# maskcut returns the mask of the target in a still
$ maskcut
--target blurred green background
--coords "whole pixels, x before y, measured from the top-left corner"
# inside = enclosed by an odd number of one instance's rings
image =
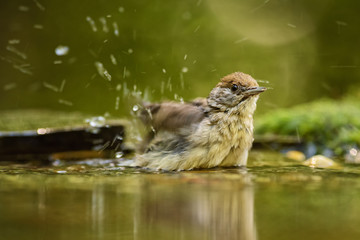
[[[259,103],[259,113],[267,112],[276,108],[289,106],[322,97],[339,98],[359,85],[360,35],[358,29],[360,21],[358,1],[336,1],[238,0],[192,0],[177,1],[155,0],[151,1],[137,0],[86,0],[71,1],[49,0],[5,0],[0,2],[0,31],[0,109],[44,108],[58,110],[80,111],[95,114],[109,113],[114,116],[126,116],[133,102],[128,100],[133,92],[141,92],[154,101],[167,99],[188,100],[201,96],[205,97],[221,77],[235,71],[242,71],[250,74],[263,85],[273,89],[263,94]]]

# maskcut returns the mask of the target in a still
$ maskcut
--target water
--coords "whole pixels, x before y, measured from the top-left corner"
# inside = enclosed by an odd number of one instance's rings
[[[216,169],[186,172],[153,172],[116,166],[116,162],[102,161],[102,166],[87,161],[77,165],[70,164],[44,168],[32,168],[28,166],[0,167],[0,223],[1,239],[197,239],[310,239],[358,239],[360,235],[358,224],[360,220],[359,190],[360,186],[359,169],[353,166],[344,166],[339,170],[313,169],[298,165],[276,154],[252,152],[249,168]]]
[[[60,45],[56,47],[55,50],[55,54],[58,56],[63,56],[68,54],[70,49],[69,48],[68,46]]]
[[[113,80],[112,79],[112,77],[101,62],[95,62],[94,64],[96,69],[97,69],[99,75],[105,79],[107,79],[109,81]]]

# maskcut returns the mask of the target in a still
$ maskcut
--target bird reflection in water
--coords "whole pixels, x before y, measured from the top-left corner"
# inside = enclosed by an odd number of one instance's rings
[[[141,200],[139,206],[141,210],[138,216],[142,225],[142,231],[146,232],[151,235],[157,231],[161,232],[162,237],[167,237],[182,236],[186,239],[237,239],[252,240],[256,239],[256,227],[254,219],[254,195],[253,188],[247,176],[240,179],[238,175],[230,181],[219,178],[212,179],[200,178],[192,178],[185,180],[187,184],[182,184],[178,186],[167,187],[147,184],[141,196]]]

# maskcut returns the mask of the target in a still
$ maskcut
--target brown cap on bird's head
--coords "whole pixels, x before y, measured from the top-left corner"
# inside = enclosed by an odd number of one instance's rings
[[[257,87],[259,86],[255,79],[250,76],[250,75],[240,72],[237,72],[230,74],[222,78],[220,83],[217,84],[217,88],[218,87],[230,88],[232,85],[236,84],[236,85],[248,88]]]
[[[227,108],[237,106],[240,104],[247,104],[245,103],[253,104],[253,101],[245,101],[248,99],[254,99],[256,102],[257,98],[251,97],[257,95],[265,91],[267,89],[264,87],[259,87],[258,83],[250,75],[240,72],[236,72],[223,77],[221,80],[212,90],[207,98],[207,102],[209,106],[225,111]]]

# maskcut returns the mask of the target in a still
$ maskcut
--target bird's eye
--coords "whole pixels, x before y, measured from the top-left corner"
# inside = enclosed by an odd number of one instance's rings
[[[234,92],[238,90],[238,85],[234,84],[233,84],[231,88],[232,91]]]

